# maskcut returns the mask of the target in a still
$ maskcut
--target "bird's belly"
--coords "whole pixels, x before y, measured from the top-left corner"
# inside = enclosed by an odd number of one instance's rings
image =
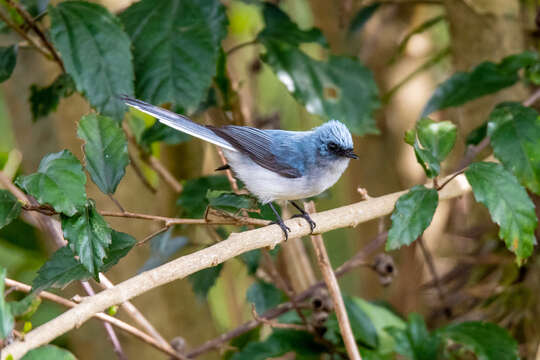
[[[225,156],[235,175],[245,184],[247,189],[259,199],[263,204],[278,200],[293,200],[302,199],[317,195],[331,186],[338,180],[348,164],[348,160],[339,160],[322,170],[320,174],[313,173],[297,178],[287,178],[260,166],[246,156],[236,152],[224,150]]]

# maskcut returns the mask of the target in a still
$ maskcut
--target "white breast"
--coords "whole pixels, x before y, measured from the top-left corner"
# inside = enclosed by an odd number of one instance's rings
[[[302,199],[317,195],[336,183],[348,165],[349,159],[340,159],[311,173],[299,178],[287,178],[260,166],[245,155],[238,152],[229,151],[224,149],[224,154],[235,175],[246,185],[247,189],[259,199],[264,204],[276,200],[293,200]]]

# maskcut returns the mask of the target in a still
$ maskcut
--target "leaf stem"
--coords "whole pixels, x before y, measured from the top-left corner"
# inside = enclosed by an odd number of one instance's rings
[[[258,44],[258,40],[256,39],[250,41],[238,44],[226,51],[226,55],[229,56],[233,53],[247,46]]]

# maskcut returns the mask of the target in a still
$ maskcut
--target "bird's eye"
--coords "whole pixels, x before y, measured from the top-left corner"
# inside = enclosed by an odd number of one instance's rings
[[[328,149],[331,151],[336,151],[338,149],[338,145],[336,143],[332,142],[331,141],[328,145]]]

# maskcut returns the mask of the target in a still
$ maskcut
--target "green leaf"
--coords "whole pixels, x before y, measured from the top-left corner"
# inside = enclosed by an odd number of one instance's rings
[[[410,189],[410,191],[400,197],[396,203],[395,208],[391,216],[392,224],[388,234],[386,249],[388,251],[397,249],[404,245],[409,245],[419,237],[430,224],[438,204],[438,192],[434,189],[429,189],[422,185],[417,185]]]
[[[487,135],[487,122],[472,130],[467,136],[466,139],[466,145],[478,145]]]
[[[188,278],[192,285],[193,290],[198,298],[202,300],[206,299],[208,293],[213,286],[216,282],[220,274],[223,267],[223,263],[221,263],[215,266],[201,270],[189,276]]]
[[[172,256],[174,254],[182,248],[188,243],[188,238],[179,236],[174,237],[172,236],[173,228],[171,227],[166,231],[155,236],[150,239],[150,255],[145,263],[137,272],[143,272],[154,268],[163,264],[169,260]]]
[[[326,62],[313,59],[297,48],[283,43],[273,42],[266,42],[267,52],[262,60],[269,64],[280,79],[296,99],[305,106],[310,113],[316,114],[328,119],[335,119],[344,122],[352,132],[357,135],[372,133],[378,133],[372,114],[375,109],[379,107],[378,90],[371,71],[356,60],[351,58],[331,55]]]
[[[496,157],[501,161],[505,168],[512,172],[521,182],[525,186],[538,195],[540,195],[540,119],[538,113],[532,108],[525,107],[518,103],[503,103],[496,107],[490,116],[488,124],[488,134],[491,138],[491,143]]]
[[[518,344],[509,334],[506,330],[494,324],[486,322],[475,322],[466,322],[448,326],[439,330],[438,333],[442,336],[463,345],[474,352],[478,360],[490,360],[494,359],[501,360],[519,360],[518,349]]]
[[[262,4],[263,10],[263,15],[265,26],[263,30],[257,35],[257,41],[265,44],[269,41],[276,41],[286,43],[296,47],[303,43],[318,43],[323,46],[328,47],[328,44],[324,36],[320,30],[315,28],[308,30],[301,30],[298,25],[291,21],[288,15],[277,6],[271,3],[266,2]]]
[[[184,185],[184,189],[177,201],[177,205],[182,206],[182,216],[193,218],[200,218],[204,215],[208,202],[206,196],[208,189],[223,190],[230,190],[230,184],[225,175],[215,175],[213,176],[206,176],[188,180]]]
[[[19,216],[21,209],[21,203],[7,190],[0,189],[0,229],[8,224]]]
[[[51,40],[60,53],[67,73],[72,77],[76,85],[77,90],[85,95],[93,107],[103,114],[113,117],[116,121],[121,121],[126,110],[126,105],[117,97],[122,94],[133,95],[134,91],[134,75],[130,48],[131,44],[128,36],[124,33],[121,24],[117,18],[100,5],[83,1],[69,1],[61,3],[54,7],[49,7],[49,13],[51,20]]]
[[[6,47],[0,47],[0,83],[4,82],[5,80],[9,79],[15,67],[16,63],[18,49],[17,45],[14,45]]]
[[[257,200],[249,195],[238,195],[232,191],[222,190],[214,190],[208,189],[206,197],[210,206],[228,211],[236,211],[242,209],[252,209],[256,208],[257,204]]]
[[[509,56],[505,58],[498,64],[487,61],[480,64],[475,67],[469,72],[458,72],[453,75],[447,80],[441,84],[437,88],[422,111],[422,117],[426,116],[435,111],[460,105],[483,96],[494,93],[500,90],[513,85],[519,81],[519,76],[518,71],[522,68],[530,66],[539,61],[537,53],[528,51],[518,54]]]
[[[5,300],[4,294],[4,290],[6,273],[6,269],[0,266],[0,339],[3,339],[10,335],[13,329],[14,325],[14,321],[10,306]]]
[[[89,200],[83,210],[79,213],[71,217],[62,216],[62,227],[64,235],[70,246],[79,257],[80,261],[85,268],[97,279],[99,271],[104,264],[104,259],[107,254],[107,250],[111,243],[111,229],[96,209],[93,201]]]
[[[165,1],[143,0],[134,4],[121,14],[121,18],[134,45],[135,70],[136,74],[136,94],[140,99],[156,104],[172,102],[183,107],[189,112],[193,111],[204,98],[216,72],[216,66],[221,42],[226,35],[227,20],[224,7],[219,0],[200,1],[194,0],[177,0]]]
[[[11,311],[13,316],[15,316],[17,320],[24,320],[26,321],[30,319],[33,314],[37,311],[41,303],[41,298],[37,297],[33,294],[30,294],[25,296],[22,300],[18,301],[10,302]]]
[[[30,175],[17,178],[16,184],[26,192],[34,197],[41,204],[49,204],[57,211],[69,216],[73,215],[83,208],[86,202],[86,194],[85,190],[86,178],[82,166],[77,158],[69,150],[64,150],[57,153],[53,153],[46,156],[41,161],[37,172]]]
[[[249,275],[254,275],[256,272],[259,266],[261,255],[261,251],[260,249],[256,249],[244,253],[239,256],[246,266]]]
[[[530,255],[536,242],[534,231],[537,225],[537,219],[535,214],[534,205],[528,196],[525,190],[518,182],[516,178],[499,164],[488,162],[478,162],[470,165],[465,174],[472,188],[476,200],[487,207],[494,222],[500,226],[499,236],[504,240],[508,248],[516,254],[519,262]]]
[[[406,329],[391,327],[386,330],[394,337],[396,345],[395,351],[408,359],[415,360],[429,360],[436,359],[441,340],[440,338],[429,333],[422,317],[417,314],[411,314]]]
[[[174,145],[182,143],[191,140],[191,136],[189,135],[171,128],[171,127],[164,125],[159,121],[156,120],[152,126],[144,130],[141,135],[140,145],[144,147],[149,151],[152,143],[160,141],[170,145]]]
[[[33,121],[39,120],[39,118],[44,117],[56,110],[61,98],[69,97],[75,90],[75,85],[72,78],[68,74],[64,73],[57,77],[51,85],[44,87],[40,87],[34,84],[30,88],[30,96],[29,100],[31,105],[31,109]]]
[[[38,274],[32,283],[33,293],[49,288],[63,288],[73,281],[90,279],[94,276],[75,258],[75,254],[69,246],[64,246],[55,252],[47,262],[38,270]],[[134,238],[127,234],[119,232],[113,230],[111,234],[111,244],[108,250],[107,255],[103,265],[99,271],[106,272],[131,250],[137,241]]]
[[[28,352],[21,360],[76,360],[75,356],[70,352],[64,349],[58,347],[54,345],[46,345],[39,347]]]
[[[382,5],[380,2],[374,2],[374,3],[364,6],[359,10],[351,21],[348,31],[350,35],[351,34],[355,33],[361,30],[368,21],[374,14],[378,8]]]
[[[262,281],[257,281],[251,285],[248,289],[246,294],[246,298],[247,302],[254,304],[257,313],[262,314],[266,311],[276,306],[283,301],[283,295],[280,290],[273,285]]]
[[[108,117],[91,114],[82,117],[78,125],[77,135],[85,142],[84,148],[86,167],[92,179],[103,193],[112,194],[116,191],[117,186],[125,173],[125,169],[129,162],[126,136],[122,130],[114,120]]]
[[[422,118],[417,124],[417,132],[420,143],[424,149],[428,150],[437,161],[442,162],[448,155],[452,149],[455,143],[457,135],[457,128],[452,122],[448,121],[435,122],[428,118]]]
[[[259,342],[251,342],[240,351],[236,353],[232,356],[231,360],[264,360],[284,355],[289,352],[294,352],[298,355],[296,359],[303,359],[303,357],[318,356],[326,350],[324,346],[314,341],[313,335],[308,332],[284,329],[275,329],[269,337],[265,341]]]
[[[43,14],[47,9],[48,3],[49,5],[49,0],[19,0],[20,4],[22,4],[27,11],[34,17],[36,17]]]

